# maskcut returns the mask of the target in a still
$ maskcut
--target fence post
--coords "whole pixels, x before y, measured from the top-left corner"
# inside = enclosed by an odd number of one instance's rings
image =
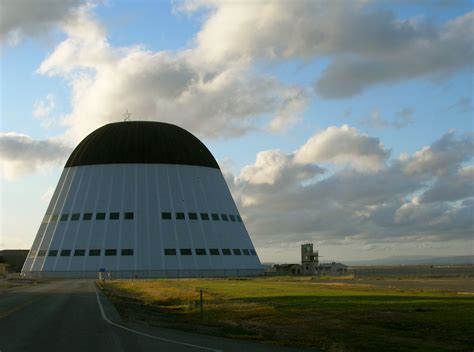
[[[200,289],[200,317],[202,321],[203,318],[203,291],[204,290]]]

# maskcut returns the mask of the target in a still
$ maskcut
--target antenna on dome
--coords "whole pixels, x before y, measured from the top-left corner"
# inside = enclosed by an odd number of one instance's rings
[[[128,108],[125,113],[122,116],[124,117],[124,121],[128,122],[131,121],[130,116],[132,115],[128,110]]]

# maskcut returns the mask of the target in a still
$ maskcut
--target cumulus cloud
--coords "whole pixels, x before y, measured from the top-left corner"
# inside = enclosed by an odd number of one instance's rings
[[[450,21],[440,28],[418,28],[418,24],[414,25],[407,22],[405,27],[412,33],[410,41],[401,47],[392,46],[383,53],[378,53],[374,55],[359,53],[355,53],[338,57],[324,70],[315,87],[319,95],[325,98],[342,98],[352,96],[360,93],[368,87],[375,84],[396,82],[423,76],[438,79],[448,76],[459,69],[470,68],[474,59],[474,51],[471,44],[472,34],[472,29],[474,25],[474,11]],[[387,38],[389,43],[398,38]],[[391,21],[394,28],[399,27]]]
[[[329,162],[337,164],[348,164],[360,170],[368,169],[375,170],[382,168],[390,153],[386,150],[381,142],[378,138],[370,137],[364,134],[359,133],[356,129],[347,125],[344,125],[340,127],[332,126],[310,138],[306,143],[299,148],[295,155],[295,161],[302,164],[313,163],[322,163]]]
[[[455,201],[464,199],[470,197],[474,197],[474,166],[467,166],[458,170],[458,172],[447,176],[447,177],[438,179],[434,184],[434,185],[421,195],[419,201],[422,203],[430,203],[444,201]]]
[[[320,158],[308,158],[295,162],[296,155],[301,148],[294,153],[271,150],[258,153],[254,164],[243,167],[238,176],[226,175],[227,181],[257,245],[264,247],[290,246],[299,241],[311,241],[322,245],[347,244],[362,246],[366,244],[387,246],[401,241],[415,243],[431,243],[439,241],[464,240],[472,237],[472,216],[474,208],[473,166],[462,166],[473,158],[472,136],[449,132],[430,145],[401,159],[393,159],[376,168],[362,171],[350,167],[338,168],[336,163],[327,172],[317,164]],[[344,144],[334,143],[334,149],[340,145],[342,152],[346,150]],[[343,134],[335,134],[342,141],[347,137]],[[370,155],[373,151],[369,148],[364,150]],[[327,159],[331,165],[333,159]],[[430,156],[423,155],[428,152]]]
[[[27,135],[23,134],[18,134],[11,131],[6,133],[0,133],[0,159],[2,160],[1,171],[2,176],[8,179],[13,179],[31,172],[44,169],[52,165],[56,165],[64,163],[71,151],[71,148],[56,140],[52,139],[38,141],[33,139]]]
[[[107,122],[120,121],[125,110],[132,112],[132,119],[166,121],[180,125],[201,136],[211,137],[234,136],[255,128],[257,119],[269,119],[268,129],[275,131],[287,128],[299,120],[299,116],[305,106],[307,94],[302,88],[283,84],[273,77],[251,73],[247,63],[237,62],[222,66],[217,70],[208,65],[203,65],[195,50],[167,51],[152,51],[140,46],[128,47],[114,47],[109,44],[103,28],[94,18],[86,6],[77,11],[75,19],[65,23],[62,28],[68,35],[42,63],[37,71],[41,74],[64,77],[72,86],[72,112],[63,118],[65,125],[69,127],[66,138],[77,141],[90,131]]]
[[[332,60],[314,85],[316,90],[322,98],[343,98],[358,94],[374,84],[395,82],[418,77],[440,78],[460,69],[470,67],[474,58],[471,42],[474,22],[474,11],[440,25],[421,16],[401,20],[391,11],[381,6],[377,7],[370,1],[284,1],[225,2],[210,0],[191,0],[180,6],[181,10],[191,12],[204,8],[209,9],[209,16],[196,40],[196,46],[201,58],[212,65],[220,65],[230,60],[252,60],[259,58],[278,60],[300,59],[307,61],[326,56]]]
[[[472,158],[474,148],[473,135],[469,134],[459,137],[452,131],[444,135],[430,146],[426,146],[409,157],[402,156],[402,160],[401,167],[406,174],[415,176],[438,175],[449,175],[459,169],[463,162]]]
[[[49,31],[63,21],[67,20],[78,6],[85,1],[79,0],[63,0],[59,1],[51,0],[34,1],[28,0],[0,0],[0,41],[6,41],[14,46],[25,37],[36,37]]]

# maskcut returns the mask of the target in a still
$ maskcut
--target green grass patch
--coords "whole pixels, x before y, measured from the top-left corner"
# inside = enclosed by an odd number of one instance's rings
[[[210,333],[236,338],[251,339],[280,344],[296,346],[313,346],[328,351],[426,351],[471,350],[474,346],[474,296],[441,290],[381,288],[369,285],[358,285],[350,281],[340,282],[315,281],[308,278],[258,278],[245,280],[225,279],[199,279],[123,280],[107,282],[103,288],[124,318],[145,321],[151,324],[168,324],[185,328],[197,328]],[[201,320],[199,305],[199,289],[204,291],[204,314]]]

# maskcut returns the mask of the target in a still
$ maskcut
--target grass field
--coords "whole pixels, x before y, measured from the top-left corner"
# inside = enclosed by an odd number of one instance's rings
[[[260,278],[256,279],[232,279],[128,280],[107,282],[103,288],[124,318],[143,321],[152,324],[164,324],[186,328],[196,328],[207,333],[295,346],[314,347],[326,351],[443,351],[447,350],[470,351],[474,348],[474,294],[467,292],[460,293],[444,290],[387,287],[370,285],[365,279],[363,283],[350,280],[328,281],[305,278]],[[199,315],[199,289],[204,291],[203,319]],[[461,284],[473,279],[459,278]]]

